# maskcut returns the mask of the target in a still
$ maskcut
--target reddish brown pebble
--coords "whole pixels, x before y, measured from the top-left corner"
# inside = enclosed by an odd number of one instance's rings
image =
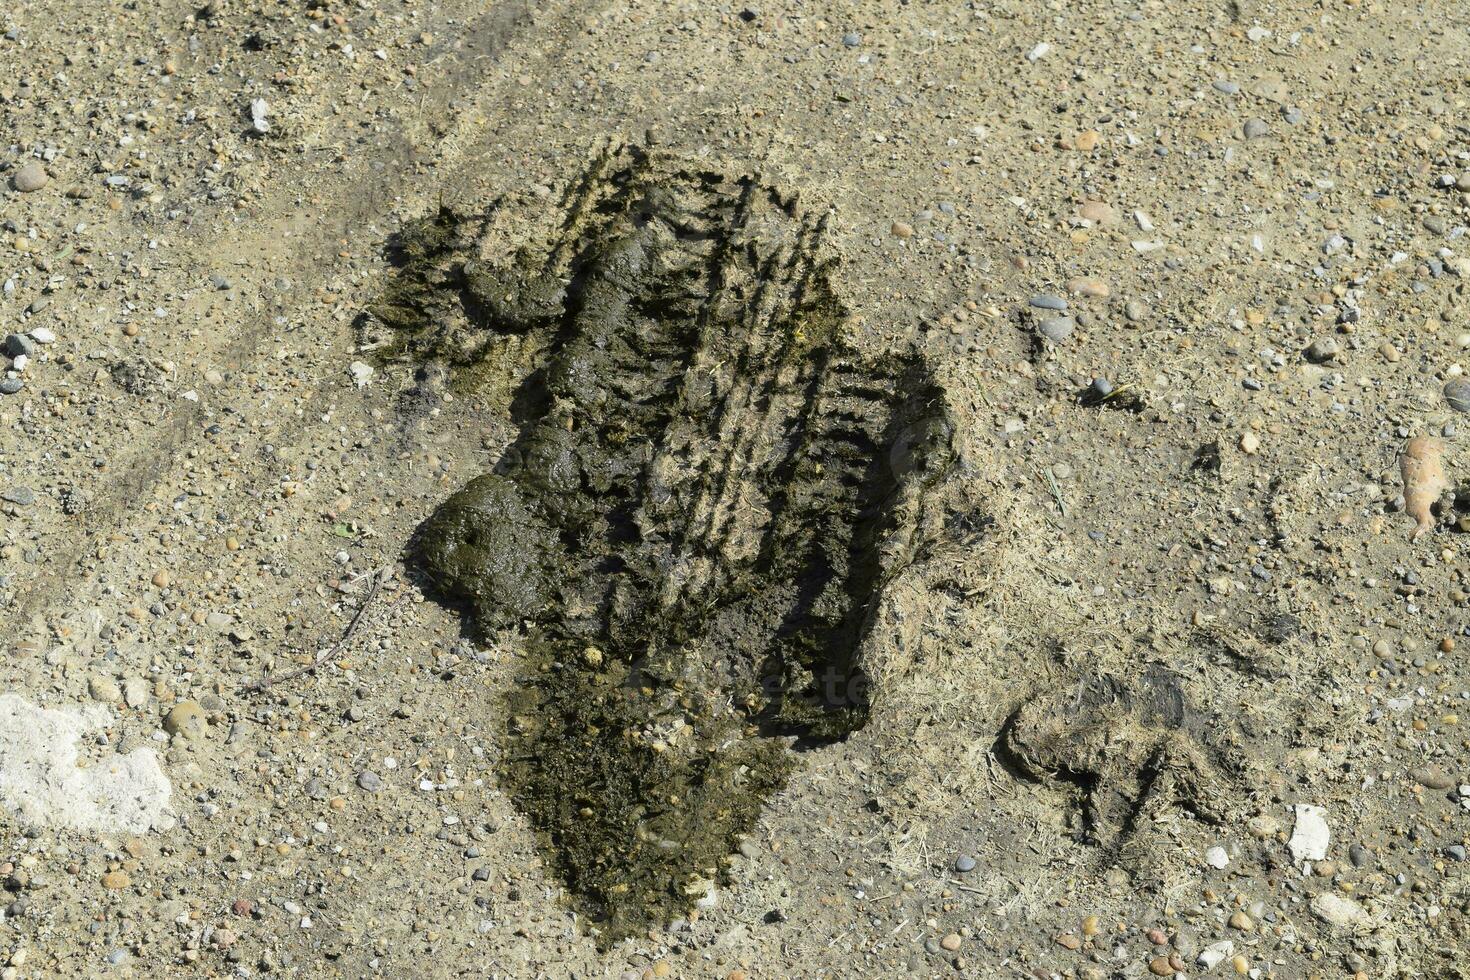
[[[959,949],[962,941],[960,936],[955,933],[951,933],[944,936],[940,941],[941,947],[947,951],[953,952]]]
[[[235,900],[232,907],[234,914],[241,917],[247,917],[253,914],[254,908],[254,901],[247,899],[241,898]]]
[[[1163,946],[1168,944],[1168,936],[1162,929],[1155,927],[1147,930],[1146,935],[1150,943],[1156,946]]]
[[[1168,958],[1163,956],[1157,956],[1150,960],[1149,965],[1150,972],[1157,976],[1167,977],[1175,975],[1176,971],[1170,963]]]

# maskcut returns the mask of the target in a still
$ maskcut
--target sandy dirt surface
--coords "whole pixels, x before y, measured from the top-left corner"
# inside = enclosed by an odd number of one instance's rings
[[[769,3],[239,0],[194,4],[17,0],[0,9],[0,618],[2,977],[116,976],[485,977],[1461,977],[1470,972],[1470,704],[1464,410],[1470,410],[1470,19],[1455,3]],[[571,433],[603,403],[569,395],[528,421],[514,395],[536,385],[534,343],[465,348],[509,324],[492,291],[435,289],[429,328],[458,341],[397,348],[373,333],[373,309],[403,281],[402,233],[444,208],[485,218],[435,275],[505,274],[526,256],[622,239],[568,220],[607,147],[633,147],[708,178],[712,213],[757,186],[821,232],[796,250],[829,272],[843,355],[869,366],[860,403],[896,413],[892,364],[920,364],[944,435],[943,465],[882,508],[886,539],[849,550],[884,571],[841,615],[866,692],[843,737],[805,738],[757,704],[738,736],[785,761],[786,778],[719,812],[730,846],[697,881],[649,880],[672,899],[613,936],[542,811],[525,805],[525,731],[514,695],[562,664],[531,655],[538,628],[441,602],[411,546],[430,515],[562,410]],[[832,472],[835,438],[789,455],[796,473],[768,486],[754,456],[734,481],[763,493],[833,481],[808,503],[847,549],[875,504]],[[676,322],[718,324],[724,298],[758,295],[764,231],[742,225],[719,269],[739,269]],[[616,459],[722,458],[718,443],[661,419]],[[648,208],[670,240],[701,241],[700,210]],[[721,393],[754,375],[720,360],[708,329],[701,350]],[[906,459],[901,436],[847,441],[877,458]],[[563,623],[587,571],[548,584]],[[805,583],[811,560],[760,581],[774,596]],[[596,331],[559,306],[570,340],[601,350]],[[655,287],[613,269],[608,279],[645,304]],[[743,682],[733,653],[700,693]],[[666,616],[653,642],[695,649]],[[607,786],[587,786],[585,816],[597,820]],[[710,754],[718,727],[704,715],[691,726]],[[617,665],[582,652],[592,680]]]

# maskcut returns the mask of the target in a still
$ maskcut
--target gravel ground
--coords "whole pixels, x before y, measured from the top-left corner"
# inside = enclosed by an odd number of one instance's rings
[[[0,671],[1,976],[606,977],[1464,977],[1470,970],[1467,505],[1450,500],[1464,468],[1470,351],[1470,20],[1456,3],[843,3],[720,7],[684,3],[230,0],[194,5],[16,0],[0,11],[0,337]],[[488,254],[546,241],[591,153],[608,137],[661,148],[720,174],[756,173],[825,218],[852,343],[875,357],[918,353],[943,388],[957,462],[945,492],[949,542],[895,577],[873,613],[870,716],[850,738],[803,752],[700,909],[601,949],[500,780],[518,634],[473,637],[404,564],[406,543],[439,502],[493,465],[517,428],[498,396],[428,387],[416,365],[374,360],[354,326],[391,279],[389,236],[443,204],[493,213]]]

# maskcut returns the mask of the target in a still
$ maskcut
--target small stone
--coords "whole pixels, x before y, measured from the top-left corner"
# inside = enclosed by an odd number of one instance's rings
[[[955,933],[948,933],[940,941],[940,946],[945,950],[951,952],[957,951],[960,948],[962,941],[961,937]]]
[[[1309,906],[1312,913],[1319,919],[1339,929],[1356,932],[1371,929],[1373,923],[1370,915],[1358,902],[1334,892],[1322,892],[1311,899]]]
[[[862,42],[862,38],[860,34],[853,32],[843,34],[842,43],[847,47],[856,47],[860,46]]]
[[[33,490],[25,486],[13,486],[0,491],[0,500],[19,506],[29,506],[35,503],[36,496]]]
[[[1257,453],[1260,447],[1260,439],[1252,432],[1247,431],[1240,437],[1239,444],[1241,451],[1248,455],[1253,455]]]
[[[1213,88],[1220,93],[1228,95],[1235,95],[1239,93],[1240,87],[1237,83],[1226,80],[1218,80],[1213,83]]]
[[[1101,933],[1101,921],[1099,916],[1091,915],[1083,919],[1081,925],[1081,930],[1084,936],[1089,938],[1097,936]]]
[[[184,700],[175,705],[164,718],[163,729],[172,736],[195,740],[203,737],[207,729],[207,721],[204,711],[198,703],[191,700]]]
[[[1099,279],[1080,277],[1069,281],[1069,290],[1077,295],[1089,298],[1108,298],[1111,294],[1111,289],[1107,283]]]
[[[1090,200],[1083,203],[1079,209],[1079,215],[1082,219],[1099,224],[1111,223],[1115,218],[1115,211],[1111,206],[1103,202]]]
[[[128,874],[121,870],[115,870],[107,873],[102,876],[101,883],[103,888],[109,890],[120,890],[128,888],[131,884],[131,880]]]
[[[1205,851],[1205,857],[1206,863],[1217,870],[1226,868],[1230,864],[1230,859],[1228,854],[1224,847],[1218,846],[1213,846]]]
[[[115,703],[121,699],[121,691],[118,685],[113,679],[105,677],[94,677],[89,680],[88,687],[89,695],[96,701],[107,703]]]
[[[36,161],[30,161],[19,168],[13,177],[13,184],[16,190],[23,193],[30,193],[41,189],[48,183],[49,177],[42,165]]]
[[[1076,936],[1070,933],[1066,933],[1058,936],[1055,941],[1064,948],[1071,950],[1077,950],[1081,945],[1081,940]]]
[[[1075,322],[1070,316],[1048,317],[1040,321],[1038,328],[1039,333],[1047,340],[1053,343],[1060,343],[1066,340],[1073,332],[1075,328]]]
[[[359,774],[357,781],[358,786],[362,789],[369,792],[377,792],[383,788],[383,779],[376,773],[370,770],[366,770]]]
[[[1319,364],[1328,362],[1337,357],[1339,350],[1337,343],[1330,338],[1320,338],[1312,341],[1306,349],[1305,354],[1308,360]]]
[[[360,360],[351,362],[349,366],[349,373],[356,387],[363,388],[369,383],[374,373],[374,367]]]
[[[1243,911],[1237,910],[1229,916],[1228,923],[1230,927],[1243,932],[1248,932],[1254,929],[1254,923],[1250,916]]]
[[[1202,950],[1196,958],[1196,962],[1207,970],[1211,970],[1233,955],[1234,948],[1233,941],[1225,940],[1213,944]]]
[[[1252,118],[1245,123],[1242,130],[1243,134],[1246,139],[1256,139],[1266,136],[1269,132],[1269,126],[1264,120],[1257,118]]]
[[[1454,378],[1444,385],[1443,391],[1446,401],[1453,410],[1462,413],[1470,413],[1470,380],[1463,378]]]
[[[1288,845],[1294,862],[1323,860],[1326,856],[1330,841],[1330,833],[1325,817],[1326,811],[1323,807],[1304,804],[1294,805],[1295,823]]]
[[[1455,844],[1444,848],[1443,853],[1445,857],[1457,862],[1465,862],[1470,855],[1465,846],[1460,844]]]
[[[23,387],[23,381],[19,378],[5,378],[0,380],[0,394],[10,395],[15,394],[21,391]]]
[[[1028,305],[1035,308],[1053,311],[1064,311],[1068,309],[1068,303],[1065,298],[1052,294],[1039,294],[1031,297],[1028,301]]]
[[[1356,843],[1350,846],[1348,854],[1350,861],[1355,868],[1371,867],[1375,861],[1374,853],[1364,845]]]
[[[1098,146],[1102,135],[1096,130],[1088,130],[1078,134],[1074,139],[1073,143],[1076,149],[1083,152],[1090,152]]]
[[[124,681],[122,692],[124,701],[128,707],[135,708],[142,707],[147,702],[149,687],[146,681],[138,677],[132,677]]]
[[[1176,972],[1168,958],[1164,956],[1156,956],[1150,960],[1148,966],[1151,973],[1156,976],[1166,977],[1173,976]]]
[[[1131,322],[1141,322],[1146,319],[1148,312],[1148,308],[1143,302],[1133,299],[1126,302],[1124,309],[1125,317]]]
[[[963,854],[957,857],[954,863],[955,870],[960,873],[968,873],[976,869],[977,863],[973,857]]]
[[[13,333],[6,336],[3,345],[5,355],[12,358],[36,356],[38,348],[36,342],[29,336],[17,333]]]
[[[272,130],[267,118],[269,111],[269,105],[265,99],[258,98],[252,100],[249,104],[249,111],[253,130],[259,134],[266,134]]]
[[[56,338],[55,332],[49,328],[45,327],[37,327],[29,331],[29,336],[37,343],[43,345],[48,345],[55,342]]]
[[[151,581],[154,586],[161,589],[166,588],[171,584],[171,574],[165,569],[161,569],[153,575]]]
[[[1411,776],[1417,782],[1431,789],[1442,790],[1447,790],[1455,786],[1456,780],[1437,766],[1427,765],[1411,771]]]

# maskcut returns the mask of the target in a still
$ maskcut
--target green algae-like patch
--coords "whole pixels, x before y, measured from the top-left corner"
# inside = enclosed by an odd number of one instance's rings
[[[850,350],[820,223],[789,197],[751,177],[728,178],[628,148],[600,155],[565,203],[565,222],[552,240],[498,265],[480,259],[474,222],[443,211],[402,236],[402,270],[369,319],[390,337],[389,358],[438,359],[482,382],[497,370],[496,345],[511,336],[535,358],[516,398],[523,428],[498,467],[451,496],[422,526],[413,546],[414,561],[441,596],[467,605],[480,631],[518,628],[521,670],[507,705],[508,731],[502,782],[539,834],[545,860],[605,941],[670,920],[712,895],[731,852],[793,767],[792,748],[828,744],[863,726],[870,705],[860,656],[875,600],[906,556],[899,533],[924,485],[942,464],[948,439],[937,389],[917,364],[896,356],[877,366]]]

